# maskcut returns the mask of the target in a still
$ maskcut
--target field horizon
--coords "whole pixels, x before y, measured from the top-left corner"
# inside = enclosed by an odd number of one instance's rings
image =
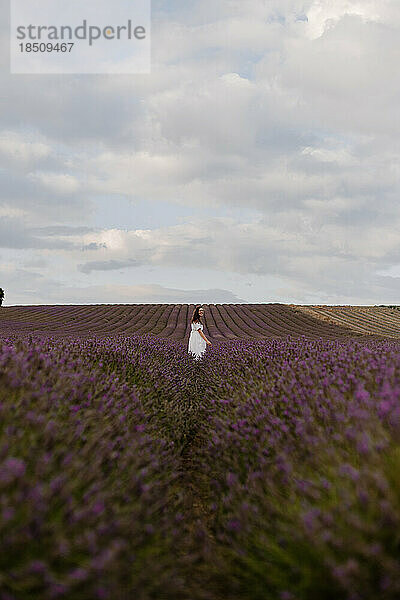
[[[298,337],[304,335],[311,338],[334,338],[353,337],[400,338],[400,310],[393,305],[345,305],[301,304],[271,302],[267,303],[203,303],[205,332],[216,341],[239,339],[257,339],[287,336]],[[96,304],[51,304],[3,306],[0,312],[0,331],[7,332],[15,331],[50,332],[109,335],[118,334],[148,334],[163,338],[186,340],[190,332],[190,319],[195,305],[186,303],[146,303],[116,304],[100,303]]]

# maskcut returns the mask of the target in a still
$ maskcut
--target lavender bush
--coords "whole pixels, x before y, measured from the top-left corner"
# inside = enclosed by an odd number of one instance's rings
[[[209,502],[209,526],[215,537],[220,562],[215,572],[215,585],[232,597],[253,599],[276,598],[288,599],[339,598],[358,600],[400,597],[400,487],[398,475],[400,466],[400,347],[395,343],[309,342],[305,338],[301,341],[238,342],[216,356],[210,351],[206,366],[213,372],[216,388],[215,413],[211,420],[209,441],[201,450],[201,470],[207,474],[210,485],[203,498]]]
[[[6,600],[32,598],[157,598],[164,594],[169,597],[184,597],[186,587],[183,572],[188,559],[181,556],[185,533],[179,488],[179,458],[174,446],[152,422],[149,400],[143,393],[143,399],[124,381],[91,360],[89,343],[79,341],[46,339],[14,340],[7,338],[0,345],[0,367],[1,379],[0,402],[1,427],[0,448],[1,528],[2,551],[0,559],[0,597]]]
[[[122,336],[30,335],[21,333],[0,339],[0,478],[1,518],[0,599],[55,598],[192,598],[208,600],[223,598],[302,600],[329,598],[352,600],[393,599],[400,597],[400,536],[399,436],[400,432],[400,344],[359,338],[334,341],[286,338],[215,342],[199,363],[189,356],[182,341],[145,335]]]

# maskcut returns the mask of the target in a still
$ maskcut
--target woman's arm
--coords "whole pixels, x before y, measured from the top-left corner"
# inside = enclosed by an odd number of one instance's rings
[[[206,337],[202,331],[203,330],[199,329],[197,331],[206,342],[207,344],[211,345],[211,343]]]

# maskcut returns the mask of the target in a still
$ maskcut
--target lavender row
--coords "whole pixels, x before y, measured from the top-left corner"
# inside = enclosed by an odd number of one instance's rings
[[[182,513],[182,494],[179,486],[181,465],[179,453],[168,430],[160,426],[159,413],[162,397],[158,394],[158,407],[142,384],[149,369],[153,368],[153,379],[147,383],[150,387],[157,382],[166,391],[171,380],[170,398],[167,404],[170,410],[175,384],[165,371],[154,372],[162,362],[162,350],[142,340],[123,345],[103,346],[96,340],[9,337],[0,341],[0,415],[2,424],[0,438],[0,499],[2,552],[0,558],[0,599],[7,600],[66,598],[127,598],[185,597],[188,587],[185,574],[192,559],[184,554],[190,543],[187,539],[188,524]],[[121,377],[117,359],[118,352],[122,353],[126,365],[131,361],[138,378],[136,388]]]
[[[214,411],[209,424],[209,437],[199,451],[197,468],[207,475],[208,487],[202,490],[210,529],[216,541],[215,557],[210,563],[215,589],[231,598],[299,600],[314,598],[333,598],[353,600],[394,599],[400,597],[400,550],[398,533],[400,525],[400,491],[398,475],[400,466],[400,346],[396,343],[345,341],[337,342],[288,340],[237,342],[210,351],[204,360],[214,392]]]
[[[23,338],[14,337],[3,343],[0,358],[3,388],[0,393],[3,427],[0,462],[2,494],[3,530],[8,546],[2,558],[2,598],[101,597],[175,598],[186,597],[213,600],[219,597],[296,600],[324,597],[354,600],[398,597],[400,494],[397,475],[400,465],[400,345],[355,339],[335,342],[283,339],[215,343],[198,364],[188,356],[183,343],[146,336],[78,339],[73,337]],[[190,468],[202,522],[198,525],[185,504],[188,478],[182,479],[182,470]],[[100,557],[115,544],[123,544],[105,565]],[[93,515],[89,510],[92,500],[104,501]],[[74,525],[73,512],[83,515]],[[16,515],[12,513],[13,506],[23,507]],[[51,483],[60,480],[50,496]]]

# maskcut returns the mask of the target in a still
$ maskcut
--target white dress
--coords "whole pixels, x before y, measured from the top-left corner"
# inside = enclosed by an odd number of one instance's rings
[[[188,352],[193,354],[196,359],[199,359],[206,350],[206,342],[197,330],[203,330],[203,325],[200,323],[191,323],[191,332],[189,337]]]

